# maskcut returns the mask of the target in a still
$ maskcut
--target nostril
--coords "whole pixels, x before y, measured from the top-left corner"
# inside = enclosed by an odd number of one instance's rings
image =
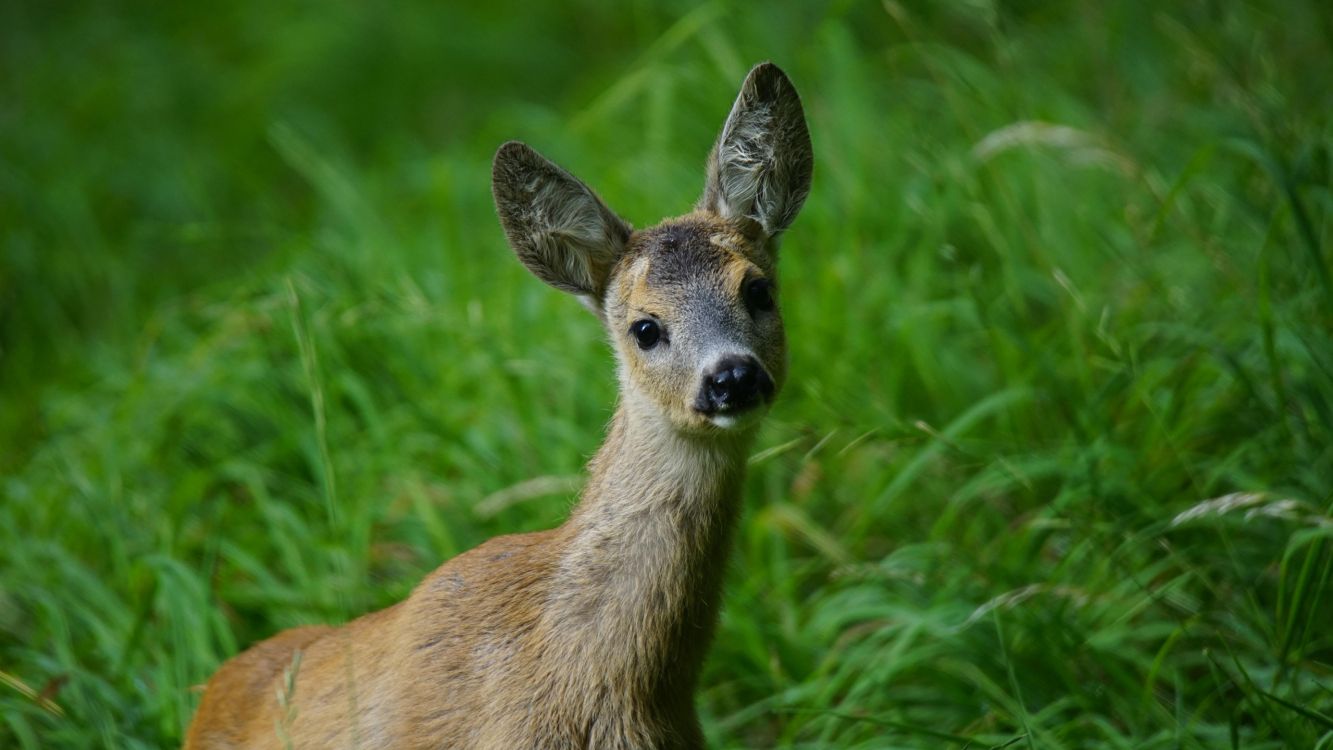
[[[763,370],[759,370],[756,378],[758,391],[763,398],[767,399],[772,397],[776,389],[776,385],[767,372]]]
[[[743,364],[733,368],[731,371],[734,382],[739,390],[747,390],[754,385],[756,378],[755,369],[748,364]]]
[[[734,381],[733,374],[730,369],[724,369],[711,376],[709,383],[709,391],[711,396],[718,401],[725,401],[729,395]]]

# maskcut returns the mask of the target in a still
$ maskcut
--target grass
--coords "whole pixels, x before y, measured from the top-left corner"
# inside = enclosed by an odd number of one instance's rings
[[[489,157],[502,140],[521,137],[581,175],[638,225],[686,210],[702,184],[701,160],[749,63],[770,57],[786,67],[805,97],[816,153],[815,190],[782,250],[792,378],[755,454],[721,625],[697,699],[714,747],[867,748],[1333,748],[1333,239],[1332,14],[1319,2],[998,4],[978,2],[663,5],[490,7],[231,4],[109,10],[6,4],[0,19],[0,746],[137,748],[178,745],[204,679],[230,654],[286,626],[343,620],[399,599],[439,562],[498,533],[549,527],[562,520],[615,397],[608,350],[579,306],[527,276],[505,247],[489,201]]]

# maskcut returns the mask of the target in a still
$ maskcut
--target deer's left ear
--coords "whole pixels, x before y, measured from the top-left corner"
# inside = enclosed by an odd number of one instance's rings
[[[601,304],[609,274],[622,253],[631,233],[631,227],[613,212],[582,182],[523,143],[514,141],[504,144],[496,154],[493,167],[493,194],[500,221],[510,244],[521,262],[539,278],[558,289],[586,297],[597,305]]]
[[[777,66],[766,62],[758,65],[748,74],[709,158],[707,183],[698,207],[729,219],[756,227],[767,240],[789,227],[809,193],[813,168],[813,157],[810,139],[800,99],[790,80]]]

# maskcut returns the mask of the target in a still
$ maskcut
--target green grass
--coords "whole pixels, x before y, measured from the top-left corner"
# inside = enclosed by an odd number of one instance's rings
[[[712,746],[819,748],[1333,748],[1333,123],[1333,14],[1321,2],[995,4],[982,1],[678,7],[533,4],[462,12],[452,4],[158,5],[115,12],[32,3],[0,8],[0,746],[137,748],[178,745],[203,682],[223,659],[284,627],[342,620],[402,598],[427,570],[492,535],[558,524],[613,405],[611,358],[594,321],[573,302],[528,276],[505,246],[489,201],[489,157],[501,141],[520,137],[585,178],[637,225],[687,210],[702,185],[702,159],[749,64],[771,57],[790,72],[805,98],[816,154],[815,190],[783,248],[784,304],[792,350],[791,380],[757,447],[721,625],[697,698]]]

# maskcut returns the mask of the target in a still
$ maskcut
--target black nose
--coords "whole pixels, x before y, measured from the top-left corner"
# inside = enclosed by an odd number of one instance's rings
[[[724,358],[709,372],[704,375],[702,387],[695,408],[704,413],[732,412],[744,410],[771,396],[775,388],[772,379],[754,357],[733,356]]]

